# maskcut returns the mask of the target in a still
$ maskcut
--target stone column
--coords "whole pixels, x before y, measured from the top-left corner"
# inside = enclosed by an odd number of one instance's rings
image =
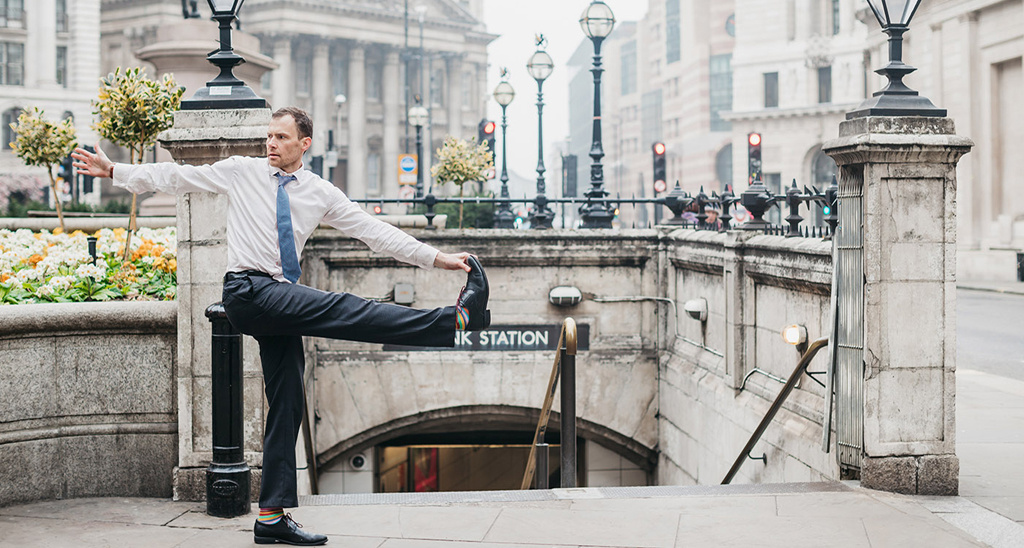
[[[204,313],[208,306],[221,300],[222,281],[226,265],[226,216],[228,200],[224,195],[198,192],[177,197],[178,287],[177,397],[178,401],[178,464],[174,472],[174,498],[178,500],[199,501],[206,497],[205,471],[212,459],[212,433],[211,324]],[[211,163],[232,155],[265,156],[266,131],[270,120],[270,109],[245,109],[241,110],[184,110],[176,112],[174,127],[160,135],[159,141],[178,163],[196,165]],[[252,338],[244,337],[243,394],[245,405],[244,430],[246,434],[244,445],[246,461],[252,469],[252,500],[258,500],[264,419],[263,380],[258,358],[258,347]]]
[[[292,58],[292,45],[290,37],[279,36],[276,40],[273,49],[274,60],[279,66],[273,71],[271,80],[272,96],[272,109],[276,109],[292,105],[294,101],[294,64]]]
[[[458,138],[463,138],[463,133],[462,111],[463,107],[462,94],[463,77],[462,70],[463,62],[462,57],[457,54],[447,59],[448,84],[448,97],[447,106],[449,127],[448,128],[448,133]]]
[[[330,68],[330,43],[325,40],[321,40],[313,45],[312,78],[312,117],[314,121],[313,155],[322,155],[326,151],[328,130],[332,127],[333,114],[335,109]]]
[[[347,104],[348,118],[347,194],[350,198],[357,199],[366,198],[366,163],[367,157],[366,122],[366,79],[365,50],[362,44],[353,44],[349,51],[349,71]]]
[[[25,21],[29,29],[28,35],[29,39],[25,44],[24,53],[24,83],[27,88],[38,87],[56,87],[56,5],[55,0],[38,0],[25,3]]]
[[[402,119],[400,108],[400,98],[402,91],[399,86],[400,76],[399,51],[394,50],[387,52],[383,72],[383,146],[381,191],[385,198],[398,198],[398,178],[397,158],[400,148],[400,126]]]
[[[933,495],[957,494],[959,466],[955,451],[955,344],[956,164],[974,145],[969,139],[955,135],[953,119],[916,117],[867,117],[842,122],[838,139],[826,143],[822,149],[840,165],[840,225],[836,240],[844,259],[836,262],[840,308],[850,312],[839,316],[839,340],[833,342],[847,350],[859,346],[862,332],[863,350],[853,367],[863,366],[863,404],[862,411],[863,439],[860,475],[862,486],[894,492]],[[843,402],[837,401],[837,415]]]

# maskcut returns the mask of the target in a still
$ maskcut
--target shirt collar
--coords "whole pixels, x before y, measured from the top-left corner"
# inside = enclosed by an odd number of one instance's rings
[[[294,172],[288,173],[281,169],[270,165],[268,160],[267,164],[268,172],[271,177],[276,177],[277,174],[280,173],[287,175],[295,176],[297,181],[299,177],[299,174],[306,170],[304,168],[304,163],[300,163],[300,165]]]

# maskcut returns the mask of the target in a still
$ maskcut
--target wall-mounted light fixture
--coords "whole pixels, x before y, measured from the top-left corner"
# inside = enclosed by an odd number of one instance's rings
[[[708,313],[707,301],[703,298],[689,299],[684,303],[683,307],[688,316],[703,323],[707,321]]]
[[[806,350],[807,344],[807,331],[804,325],[796,324],[785,327],[782,331],[782,336],[786,343],[792,345],[796,346],[798,351],[802,354]]]
[[[569,307],[577,305],[582,299],[582,294],[580,290],[573,286],[558,286],[551,289],[549,293],[549,301],[556,306],[565,307]]]

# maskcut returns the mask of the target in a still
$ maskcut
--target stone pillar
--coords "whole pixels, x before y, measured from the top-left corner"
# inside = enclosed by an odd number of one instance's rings
[[[272,109],[276,109],[292,105],[294,101],[294,64],[292,60],[292,43],[289,37],[280,36],[276,38],[273,49],[274,61],[278,63],[278,67],[273,71],[271,79],[272,97]]]
[[[326,151],[328,130],[332,127],[333,114],[336,109],[332,92],[332,85],[329,53],[331,44],[324,39],[314,44],[313,50],[312,73],[312,117],[314,121],[313,155],[322,155]]]
[[[178,464],[174,472],[174,498],[178,500],[199,501],[205,499],[205,471],[212,458],[212,435],[211,324],[204,314],[206,307],[221,300],[222,281],[226,266],[226,220],[228,200],[226,196],[212,193],[190,193],[177,197],[178,281],[178,343],[177,370],[178,426]],[[183,110],[175,113],[174,127],[160,135],[159,141],[178,163],[193,165],[207,164],[233,155],[264,156],[266,133],[271,111],[267,109],[246,109],[242,110]],[[243,374],[245,458],[253,473],[251,480],[254,500],[258,500],[264,419],[263,381],[255,341],[245,336]]]
[[[359,199],[366,197],[366,167],[367,155],[366,124],[366,79],[365,48],[359,44],[354,44],[349,50],[348,109],[348,144],[347,167],[347,186],[346,193],[350,198]]]
[[[399,86],[400,78],[399,54],[397,50],[387,52],[383,72],[383,144],[381,189],[383,196],[387,198],[398,198],[398,177],[397,158],[399,153],[400,127],[402,119],[400,109],[400,98],[402,91]]]
[[[448,58],[447,62],[448,84],[448,97],[447,106],[449,127],[447,133],[458,138],[463,138],[463,131],[462,112],[463,106],[462,96],[463,76],[462,72],[463,62],[461,56],[456,55]]]
[[[38,0],[25,3],[25,20],[30,30],[28,34],[29,39],[25,45],[24,52],[24,83],[27,88],[40,87],[56,87],[56,5],[55,0]]]
[[[917,117],[867,117],[842,122],[838,139],[826,143],[823,150],[836,161],[841,170],[838,245],[858,240],[856,232],[844,237],[844,231],[859,231],[861,260],[853,260],[845,248],[846,260],[837,262],[840,308],[853,312],[839,315],[839,345],[852,333],[863,333],[863,438],[860,477],[864,487],[903,493],[934,495],[957,494],[959,466],[955,451],[955,344],[956,164],[974,145],[969,139],[955,135],[953,119]],[[843,285],[843,280],[857,285],[862,278],[863,300],[851,299],[862,287]],[[848,340],[846,348],[861,341]]]

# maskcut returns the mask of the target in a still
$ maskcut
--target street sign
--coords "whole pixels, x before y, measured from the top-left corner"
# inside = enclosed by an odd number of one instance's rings
[[[398,198],[402,200],[412,200],[415,196],[415,185],[403,185],[399,187]]]
[[[414,154],[400,154],[398,157],[398,183],[401,185],[416,185],[418,166],[417,156]]]

